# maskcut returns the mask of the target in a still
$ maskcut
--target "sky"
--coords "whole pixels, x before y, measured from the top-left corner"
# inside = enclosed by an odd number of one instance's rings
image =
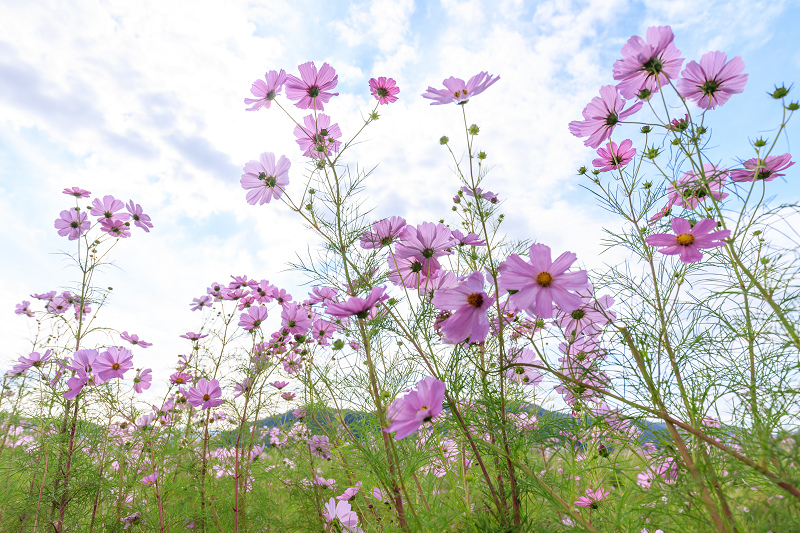
[[[364,188],[375,219],[398,214],[413,224],[447,217],[458,182],[438,137],[460,138],[460,107],[431,105],[419,95],[451,75],[465,79],[485,70],[501,80],[467,104],[468,120],[482,128],[476,146],[487,152],[492,170],[483,186],[501,196],[509,236],[546,242],[555,252],[574,251],[585,269],[600,267],[609,257],[600,255],[603,227],[618,227],[620,222],[598,207],[575,170],[597,156],[566,129],[602,85],[613,83],[611,68],[626,40],[654,25],[671,25],[677,47],[688,61],[714,49],[745,59],[748,87],[711,116],[713,155],[723,162],[752,157],[751,140],[772,134],[780,119],[780,107],[764,94],[776,85],[800,82],[800,53],[793,30],[800,21],[800,3],[785,1],[548,1],[478,0],[326,2],[308,1],[37,1],[0,0],[0,234],[3,240],[0,293],[0,369],[29,350],[30,322],[14,313],[14,305],[36,293],[70,287],[76,274],[58,253],[72,250],[72,243],[57,235],[52,223],[72,201],[60,191],[75,186],[141,204],[156,226],[148,235],[138,231],[113,249],[114,266],[98,273],[98,285],[115,287],[102,322],[120,331],[128,330],[155,345],[135,352],[136,367],[151,367],[157,375],[172,368],[187,344],[179,335],[199,328],[202,318],[188,307],[213,282],[227,282],[232,274],[269,280],[303,300],[308,289],[302,274],[288,270],[288,263],[317,242],[282,203],[250,207],[239,184],[243,164],[266,151],[288,156],[294,166],[289,178],[298,185],[304,160],[294,141],[292,122],[276,108],[247,113],[243,101],[254,81],[272,69],[297,74],[297,64],[328,62],[339,74],[339,94],[324,108],[349,138],[374,104],[367,85],[370,77],[387,76],[398,80],[400,101],[380,108],[381,119],[368,128],[346,162],[375,170]],[[771,185],[774,204],[800,200],[797,167]],[[775,153],[790,152],[800,136],[790,123],[788,138],[779,142]],[[285,100],[297,120],[307,114]],[[642,136],[630,128],[636,147]]]

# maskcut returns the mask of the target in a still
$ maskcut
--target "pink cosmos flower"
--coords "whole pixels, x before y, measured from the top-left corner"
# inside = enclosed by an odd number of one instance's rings
[[[484,289],[484,277],[481,272],[475,271],[453,288],[436,290],[431,303],[438,309],[450,310],[454,311],[440,326],[446,342],[451,343],[459,343],[468,339],[472,343],[479,343],[485,340],[489,330],[489,323],[487,312],[496,299],[488,296]]]
[[[453,229],[452,232],[452,237],[462,246],[467,245],[474,246],[478,246],[482,247],[487,245],[485,240],[480,240],[480,236],[472,232],[466,235],[464,235],[459,229]]]
[[[202,407],[203,410],[218,406],[224,403],[222,396],[222,392],[218,380],[214,379],[209,381],[201,377],[196,386],[188,389],[185,395],[188,402],[195,407]]]
[[[296,107],[303,109],[314,109],[320,111],[324,110],[323,104],[328,103],[331,98],[340,94],[330,92],[338,85],[338,76],[335,71],[328,63],[324,63],[319,72],[313,62],[307,62],[298,66],[302,79],[298,78],[291,74],[287,75],[286,85],[286,96],[291,100],[297,100]]]
[[[175,372],[169,378],[171,383],[178,385],[184,385],[192,382],[192,375],[187,373],[179,372]]]
[[[237,398],[247,393],[250,389],[252,385],[252,378],[246,377],[241,382],[236,384],[234,388],[234,393],[235,391],[234,397]]]
[[[321,159],[334,153],[339,151],[342,141],[336,140],[342,136],[338,123],[331,125],[331,118],[323,113],[319,113],[316,120],[313,114],[307,115],[303,120],[305,127],[297,125],[294,130],[294,134],[297,138],[296,141],[302,151],[304,151],[304,156],[316,159]]]
[[[254,307],[250,307],[247,312],[243,313],[240,318],[238,325],[247,331],[251,331],[254,329],[260,328],[261,324],[267,319],[268,313],[267,307],[263,306],[256,306]]]
[[[46,310],[51,313],[57,314],[61,314],[65,312],[70,306],[70,302],[65,298],[60,296],[58,297],[54,297],[46,306]]]
[[[791,159],[791,154],[786,153],[781,155],[769,156],[763,159],[757,158],[753,158],[748,160],[743,163],[745,170],[735,170],[731,172],[731,180],[738,182],[742,182],[758,180],[762,180],[765,182],[771,181],[778,177],[786,175],[780,172],[795,164]]]
[[[271,385],[277,389],[280,390],[287,386],[289,382],[278,381],[274,381],[276,382],[271,382],[270,385]]]
[[[60,218],[55,220],[54,225],[60,236],[68,236],[68,240],[76,240],[84,233],[89,230],[91,225],[88,220],[88,216],[86,212],[80,212],[75,210],[75,208],[71,208],[60,212]]]
[[[363,481],[358,481],[354,486],[347,489],[343,494],[335,498],[341,501],[349,501],[353,500],[360,491]]]
[[[15,305],[16,309],[15,310],[15,314],[20,315],[26,315],[29,317],[33,317],[35,312],[30,309],[31,301],[22,301],[22,303]]]
[[[327,306],[326,312],[331,316],[342,318],[346,318],[352,316],[362,319],[367,318],[371,309],[380,302],[388,299],[388,295],[384,293],[387,287],[374,287],[366,298],[352,297],[345,302],[339,303],[333,303]]]
[[[129,229],[129,223],[113,218],[103,218],[100,223],[101,229],[105,232],[114,237],[121,238],[126,238],[131,236],[131,233]]]
[[[279,72],[272,70],[265,74],[265,81],[260,79],[256,80],[252,85],[250,90],[252,95],[257,97],[253,99],[249,98],[244,98],[244,104],[252,106],[246,109],[249,111],[256,111],[264,107],[269,110],[272,101],[280,92],[287,78],[286,72],[282,68]]]
[[[597,152],[600,157],[592,162],[594,166],[598,168],[600,172],[606,172],[611,170],[618,169],[628,164],[633,158],[636,153],[636,149],[632,147],[632,140],[626,139],[619,145],[611,141],[604,147],[599,148]]]
[[[680,260],[686,264],[700,261],[704,255],[699,250],[720,247],[726,245],[722,241],[730,236],[731,230],[711,231],[717,227],[717,223],[712,219],[703,219],[699,221],[692,227],[689,221],[679,217],[674,217],[671,221],[671,225],[675,234],[656,234],[648,236],[646,240],[648,245],[657,247],[662,246],[658,251],[666,255],[680,255]]]
[[[145,390],[149,389],[151,385],[152,379],[152,369],[148,369],[150,368],[144,370],[137,373],[133,380],[134,384],[133,386],[136,393],[141,394]]]
[[[508,378],[518,383],[526,385],[537,385],[542,381],[543,377],[532,365],[544,366],[542,361],[538,359],[535,353],[529,349],[522,349],[516,356],[511,363],[512,367],[505,372]]]
[[[134,334],[128,334],[126,330],[121,335],[122,339],[127,341],[134,345],[137,345],[143,348],[146,348],[152,346],[152,343],[146,342],[140,339],[138,335]]]
[[[393,216],[389,218],[374,222],[371,230],[365,232],[360,239],[360,244],[363,249],[374,249],[389,245],[400,237],[406,225],[406,220],[398,216]]]
[[[575,504],[577,506],[594,509],[599,507],[598,503],[610,494],[610,491],[599,487],[596,491],[592,491],[591,488],[587,488],[584,496],[579,497]]]
[[[261,304],[266,304],[271,302],[277,289],[266,280],[262,280],[253,287],[252,291],[255,296],[257,301]]]
[[[310,329],[312,325],[312,321],[309,317],[309,312],[306,308],[294,303],[289,303],[283,307],[281,314],[282,326],[288,330],[293,335],[305,335]]]
[[[107,382],[111,379],[124,377],[124,373],[133,368],[132,360],[133,356],[132,352],[128,348],[112,346],[98,356],[94,363],[94,369],[100,379]]]
[[[312,333],[313,339],[323,346],[329,345],[328,339],[332,338],[334,332],[340,331],[339,326],[327,320],[321,319],[316,319],[312,325]]]
[[[281,394],[281,398],[287,401],[291,401],[295,399],[296,395],[296,394],[289,392],[285,392]]]
[[[388,278],[393,284],[410,288],[416,289],[426,285],[429,279],[435,276],[439,269],[441,268],[439,263],[435,258],[427,259],[413,256],[405,258],[399,258],[391,254],[387,259],[389,270]]]
[[[194,341],[199,340],[208,336],[208,334],[203,334],[192,332],[187,332],[179,337]]]
[[[638,36],[631,37],[621,50],[623,58],[616,61],[613,66],[614,79],[620,81],[618,88],[623,97],[628,99],[639,96],[645,99],[651,94],[657,92],[659,88],[668,85],[670,79],[677,79],[684,59],[680,57],[680,51],[673,45],[674,35],[669,26],[649,27],[646,34],[646,40]]]
[[[52,355],[52,351],[48,349],[43,356],[38,352],[31,352],[27,357],[21,356],[18,360],[20,364],[14,366],[11,373],[15,375],[24,373],[32,367],[41,368],[44,364]]]
[[[593,336],[601,332],[603,326],[615,320],[616,312],[608,310],[614,303],[614,299],[608,295],[603,295],[595,300],[593,293],[593,287],[591,287],[581,295],[581,305],[570,313],[562,312],[558,318],[557,323],[565,333],[568,339],[573,339],[583,335]]]
[[[628,109],[624,111],[625,101],[620,95],[616,87],[609,85],[600,87],[600,97],[594,97],[582,112],[584,121],[573,121],[569,123],[569,130],[575,137],[589,137],[584,142],[585,146],[597,149],[602,142],[610,138],[615,126],[637,112],[643,106],[643,102],[638,102]]]
[[[587,271],[566,272],[577,259],[575,253],[565,252],[552,262],[550,248],[542,244],[534,244],[530,247],[528,263],[515,254],[510,255],[498,268],[500,275],[498,282],[501,290],[517,291],[508,298],[511,304],[533,316],[552,319],[554,302],[563,311],[570,313],[582,305],[580,296],[569,291],[580,291],[589,287]]]
[[[378,100],[380,105],[397,102],[398,98],[396,95],[400,92],[399,86],[398,88],[395,80],[391,78],[380,77],[376,79],[375,78],[369,79],[370,93]]]
[[[441,105],[451,103],[462,105],[467,103],[470,97],[475,96],[481,93],[501,78],[499,76],[493,77],[486,72],[480,72],[472,77],[466,83],[462,80],[457,78],[451,77],[443,81],[444,89],[436,89],[429,86],[426,92],[421,95],[434,101],[430,105]]]
[[[240,182],[241,186],[248,191],[246,197],[247,202],[251,205],[268,203],[274,198],[280,198],[289,182],[288,175],[291,163],[283,154],[276,165],[274,153],[265,152],[260,155],[259,161],[252,160],[245,164]]]
[[[153,472],[153,473],[147,476],[142,479],[142,484],[145,486],[150,486],[155,484],[158,476],[156,472]]]
[[[329,522],[337,524],[336,529],[340,528],[344,531],[351,533],[360,533],[362,530],[358,526],[358,517],[356,512],[351,510],[351,505],[346,501],[338,501],[332,497],[325,505],[325,511],[323,515]]]
[[[703,174],[699,173],[694,170],[684,173],[674,184],[670,184],[667,190],[670,205],[682,206],[688,209],[694,209],[709,196],[713,196],[717,200],[722,200],[729,195],[722,190],[727,178],[728,173],[727,169],[719,170],[716,165],[706,163],[703,167]]]
[[[429,222],[424,222],[417,226],[406,225],[401,236],[401,241],[397,244],[395,253],[399,258],[414,257],[429,259],[451,254],[450,248],[458,243],[452,236],[451,230],[442,223],[436,224]]]
[[[206,307],[210,307],[214,304],[212,298],[210,295],[206,295],[199,298],[194,298],[190,306],[190,311],[196,311],[202,308]]]
[[[130,214],[130,216],[133,221],[134,225],[142,229],[148,233],[153,226],[150,216],[143,213],[143,209],[140,204],[135,204],[131,199],[127,205],[126,203],[126,208]]]
[[[82,369],[78,369],[73,376],[68,379],[67,384],[70,390],[64,394],[65,399],[70,400],[75,399],[82,391],[87,384],[96,384],[96,382],[91,375]]]
[[[74,187],[70,188],[65,188],[62,193],[79,198],[87,198],[91,195],[90,191],[84,190],[78,187]]]
[[[696,103],[702,109],[713,109],[724,104],[734,94],[742,93],[747,82],[748,74],[741,74],[745,67],[744,61],[738,56],[726,63],[728,57],[724,52],[712,51],[703,55],[698,63],[694,61],[689,62],[677,82],[677,89],[681,96]]]
[[[328,437],[324,435],[315,435],[306,441],[311,454],[326,459],[331,459],[332,455],[330,453],[331,445]]]
[[[94,199],[92,203],[92,209],[90,210],[90,214],[99,218],[100,222],[104,219],[110,219],[114,218],[123,222],[129,220],[130,214],[121,211],[125,208],[125,204],[120,200],[115,199],[112,195],[107,195],[103,197],[102,201],[98,198]]]
[[[394,400],[388,409],[388,418],[392,424],[383,430],[386,434],[395,432],[394,440],[401,440],[418,431],[422,424],[430,421],[441,413],[443,408],[442,404],[446,388],[445,383],[429,375],[417,383],[416,390],[410,391],[402,397]]]
[[[95,349],[81,349],[74,352],[73,359],[67,368],[74,370],[82,369],[86,372],[92,372],[92,366],[100,353]]]

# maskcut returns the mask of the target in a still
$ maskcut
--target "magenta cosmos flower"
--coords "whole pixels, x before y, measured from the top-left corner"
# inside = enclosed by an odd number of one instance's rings
[[[466,104],[471,97],[481,93],[501,78],[499,76],[493,77],[486,72],[480,72],[472,77],[466,83],[462,80],[457,78],[451,77],[443,81],[444,89],[436,89],[429,86],[427,92],[423,93],[422,97],[434,100],[430,105],[440,105],[454,103],[461,105]]]
[[[542,361],[538,359],[535,353],[529,349],[524,349],[519,352],[511,363],[512,366],[505,372],[508,378],[518,383],[526,385],[537,385],[543,380],[543,375],[539,373],[533,365],[543,367]]]
[[[76,240],[92,226],[88,220],[87,213],[78,211],[74,208],[70,209],[61,211],[60,218],[55,220],[54,225],[60,236],[68,236],[68,240]]]
[[[125,340],[134,345],[137,345],[143,348],[146,348],[152,346],[152,343],[147,342],[139,338],[138,334],[128,334],[126,330],[122,332],[121,337],[124,341]]]
[[[434,293],[432,303],[436,308],[455,311],[442,322],[440,327],[447,343],[459,343],[468,339],[472,342],[477,343],[485,340],[489,330],[489,323],[487,312],[495,300],[484,291],[484,277],[481,272],[475,271],[453,288],[440,289]]]
[[[702,174],[694,170],[684,173],[675,183],[670,185],[667,191],[669,198],[669,205],[683,206],[688,209],[696,209],[707,197],[712,196],[717,200],[721,200],[729,196],[722,189],[727,179],[727,169],[720,170],[716,165],[705,163]]]
[[[323,514],[328,521],[334,524],[339,524],[334,528],[353,533],[362,531],[358,526],[358,517],[356,512],[351,510],[351,505],[346,501],[338,501],[332,497],[325,505],[325,511]]]
[[[731,180],[738,182],[744,182],[758,180],[766,181],[771,181],[778,177],[786,175],[780,172],[795,164],[791,159],[791,154],[785,152],[785,154],[773,156],[768,156],[764,159],[756,158],[749,159],[743,163],[745,170],[735,170],[731,172]]]
[[[133,356],[132,352],[128,349],[123,347],[111,347],[99,354],[93,365],[94,370],[103,381],[108,381],[111,379],[124,377],[124,373],[133,368],[132,360]]]
[[[360,244],[363,249],[374,249],[389,245],[397,239],[402,233],[406,225],[406,220],[398,216],[393,216],[389,218],[374,222],[371,229],[363,234],[360,239]]]
[[[500,275],[498,282],[502,290],[515,291],[509,298],[511,304],[533,316],[552,319],[554,302],[562,310],[569,313],[581,306],[581,297],[570,291],[580,291],[589,288],[588,276],[585,270],[566,272],[577,258],[574,253],[564,252],[555,261],[551,261],[551,251],[548,246],[541,244],[532,244],[529,253],[529,262],[525,261],[515,254],[510,255],[498,269]]]
[[[110,195],[105,195],[102,200],[98,199],[93,200],[90,214],[99,218],[99,220],[108,219],[116,219],[122,221],[129,221],[130,215],[121,211],[126,208],[124,202],[116,199]]]
[[[371,309],[380,302],[388,299],[388,295],[384,293],[387,287],[374,287],[366,298],[352,297],[345,302],[329,304],[326,309],[328,315],[340,318],[346,318],[352,316],[362,319],[367,318]]]
[[[123,221],[115,218],[102,218],[100,222],[101,230],[107,233],[113,237],[122,238],[127,238],[131,236],[131,233],[129,227],[129,223]]]
[[[268,313],[267,307],[263,306],[258,306],[254,307],[250,307],[246,312],[241,315],[238,325],[247,331],[251,331],[254,329],[260,328],[261,324],[266,320]]]
[[[130,214],[131,218],[136,226],[148,233],[153,226],[150,216],[144,213],[140,204],[135,204],[131,199],[127,205],[126,203],[126,208]]]
[[[91,191],[84,190],[78,187],[72,187],[70,188],[66,188],[62,191],[64,195],[65,194],[79,198],[87,198],[91,195]]]
[[[338,76],[335,71],[328,63],[324,63],[318,72],[314,62],[307,62],[298,66],[302,78],[288,74],[286,82],[286,96],[291,100],[296,101],[295,106],[301,109],[307,109],[324,110],[323,103],[328,103],[331,98],[340,94],[330,92],[338,85]]]
[[[680,57],[680,51],[673,45],[674,35],[670,26],[648,27],[645,40],[638,36],[631,37],[621,50],[623,58],[616,61],[613,66],[613,78],[621,82],[617,86],[622,95],[628,99],[639,96],[645,99],[651,94],[657,92],[659,88],[668,85],[670,79],[677,79],[684,59]]]
[[[569,123],[569,130],[575,137],[589,137],[584,141],[584,145],[597,149],[602,142],[610,138],[614,128],[619,122],[623,121],[641,109],[643,102],[638,102],[628,109],[624,111],[625,101],[614,86],[608,85],[600,87],[600,96],[592,99],[582,112],[584,121],[573,121]]]
[[[294,130],[294,134],[297,138],[296,141],[306,157],[310,157],[316,159],[320,159],[339,151],[342,141],[336,140],[342,136],[338,123],[331,125],[331,118],[323,113],[319,113],[316,120],[313,115],[307,115],[304,119],[305,128],[297,125]]]
[[[201,377],[196,386],[188,389],[186,392],[187,401],[194,407],[202,407],[204,410],[221,405],[224,401],[222,398],[222,392],[218,380],[214,379],[209,381]]]
[[[400,90],[397,86],[395,80],[391,78],[380,77],[378,78],[373,78],[369,80],[370,92],[378,101],[380,105],[392,103],[396,102],[398,99],[397,94],[399,94]]]
[[[744,61],[738,56],[726,63],[728,57],[724,52],[713,51],[707,53],[702,56],[699,63],[692,61],[688,63],[677,83],[677,89],[682,97],[694,102],[702,109],[713,109],[724,104],[734,94],[742,93],[747,82],[748,74],[742,74],[745,67]]]
[[[283,308],[281,313],[282,325],[285,328],[293,335],[305,335],[310,329],[312,325],[312,319],[310,318],[308,309],[295,303],[287,303]]]
[[[291,164],[287,158],[282,155],[276,165],[274,153],[265,152],[260,155],[259,161],[252,160],[245,164],[240,182],[241,186],[248,191],[246,197],[247,202],[251,205],[268,203],[274,198],[280,198],[289,182],[288,174]]]
[[[401,236],[401,240],[396,247],[396,255],[401,258],[416,257],[423,259],[429,259],[451,254],[450,248],[456,245],[457,241],[452,236],[451,230],[443,224],[436,224],[429,222],[424,222],[418,226],[406,226]]]
[[[34,311],[30,309],[31,301],[22,301],[22,303],[16,305],[15,314],[22,315],[26,315],[29,317],[34,317]]]
[[[636,153],[636,149],[631,147],[633,144],[631,140],[627,139],[618,145],[611,140],[605,147],[598,148],[597,153],[600,157],[592,162],[594,166],[598,168],[600,172],[606,172],[611,170],[618,169],[628,164],[633,158]]]
[[[149,368],[144,370],[137,373],[133,380],[133,388],[137,394],[141,394],[145,390],[149,389],[151,385],[152,381],[152,369]]]
[[[665,247],[657,250],[666,255],[680,255],[680,259],[684,264],[693,263],[701,260],[703,256],[699,249],[722,247],[726,244],[722,241],[730,236],[731,230],[723,230],[710,232],[718,226],[713,219],[702,219],[692,227],[688,220],[675,216],[671,221],[671,225],[675,234],[656,234],[648,236],[646,240],[648,245],[656,247]]]
[[[587,488],[585,492],[586,496],[579,497],[575,504],[577,506],[594,509],[599,508],[599,502],[609,495],[610,495],[610,491],[602,488],[599,488],[593,492],[591,488]]]
[[[244,104],[252,106],[246,109],[249,111],[256,111],[264,107],[269,109],[272,102],[280,92],[287,78],[286,72],[282,69],[278,72],[273,69],[265,74],[266,81],[259,79],[254,82],[250,90],[252,95],[257,98],[244,98]]]
[[[416,390],[409,392],[402,397],[394,400],[388,409],[388,417],[391,423],[389,427],[384,429],[385,434],[395,432],[394,440],[400,440],[418,431],[422,424],[430,421],[441,413],[445,390],[445,383],[433,377],[429,376],[417,383]]]

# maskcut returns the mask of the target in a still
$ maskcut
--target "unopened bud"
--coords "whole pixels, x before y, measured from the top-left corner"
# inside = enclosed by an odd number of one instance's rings
[[[442,136],[439,140],[439,141],[441,145],[445,145],[449,142],[449,138],[446,136]]]
[[[470,126],[468,130],[470,135],[477,136],[480,130],[479,127],[475,124],[474,124]]]

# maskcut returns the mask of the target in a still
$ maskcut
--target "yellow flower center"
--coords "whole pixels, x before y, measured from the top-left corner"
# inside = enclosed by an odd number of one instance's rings
[[[540,272],[536,277],[536,282],[543,287],[548,287],[552,284],[553,278],[551,274],[547,272]]]
[[[677,236],[677,244],[684,246],[686,246],[691,245],[694,241],[694,236],[691,234],[685,233]]]

